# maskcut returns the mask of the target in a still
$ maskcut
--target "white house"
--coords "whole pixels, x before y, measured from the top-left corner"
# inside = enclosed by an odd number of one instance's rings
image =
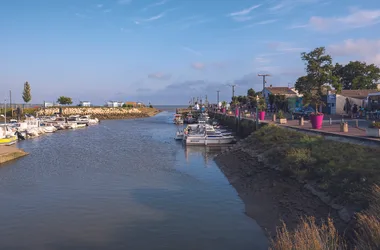
[[[109,107],[122,107],[124,103],[123,102],[113,101],[108,101],[106,106]]]
[[[90,107],[91,106],[91,102],[87,101],[80,101],[80,102],[79,106],[86,107]]]
[[[49,107],[53,107],[54,106],[53,103],[48,102],[44,102],[44,106],[45,108]]]

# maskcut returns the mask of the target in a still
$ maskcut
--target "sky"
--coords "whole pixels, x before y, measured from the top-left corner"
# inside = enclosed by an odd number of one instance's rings
[[[192,97],[207,97],[210,102],[216,102],[217,90],[220,90],[220,100],[230,100],[232,95],[231,84],[236,84],[235,95],[244,95],[250,87],[259,92],[262,88],[262,79],[256,75],[263,73],[272,75],[267,78],[267,85],[280,86],[293,86],[298,77],[304,75],[304,65],[300,57],[301,52],[308,52],[317,47],[324,46],[335,62],[346,63],[353,59],[380,65],[380,0],[374,0],[197,0],[0,0],[0,98],[9,99],[9,90],[12,90],[12,101],[22,103],[23,82],[29,81],[32,91],[32,103],[53,102],[61,95],[72,97],[74,104],[84,100],[103,105],[107,100],[150,102],[154,105],[169,104],[188,104]]]

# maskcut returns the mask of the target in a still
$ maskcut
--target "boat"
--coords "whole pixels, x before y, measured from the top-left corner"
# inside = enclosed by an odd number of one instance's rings
[[[184,122],[182,115],[183,114],[175,114],[174,116],[173,123],[179,125],[179,124],[183,124]]]
[[[235,137],[228,133],[222,133],[221,131],[215,130],[213,126],[206,124],[198,124],[194,129],[194,127],[190,125],[185,129],[183,139],[185,141],[186,145],[217,145],[229,144],[235,142]]]
[[[10,145],[16,143],[18,139],[17,135],[15,135],[15,133],[8,125],[4,124],[5,125],[0,125],[0,145]]]
[[[196,121],[196,119],[194,118],[192,113],[190,112],[189,112],[186,117],[184,121],[184,123],[191,124],[195,123]]]
[[[175,136],[174,139],[177,140],[183,140],[184,134],[184,132],[182,131],[177,131]]]
[[[83,123],[68,123],[68,128],[70,129],[74,129],[83,128],[87,126],[87,124]]]

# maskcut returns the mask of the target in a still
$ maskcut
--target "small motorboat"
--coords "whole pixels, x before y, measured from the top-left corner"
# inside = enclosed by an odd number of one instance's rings
[[[183,140],[184,134],[184,132],[182,131],[177,131],[174,139],[177,140]]]

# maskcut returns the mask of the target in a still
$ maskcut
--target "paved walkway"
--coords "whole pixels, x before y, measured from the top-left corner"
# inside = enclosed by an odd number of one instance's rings
[[[287,124],[279,124],[272,121],[271,117],[267,116],[261,123],[275,124],[279,126],[286,127],[300,131],[307,132],[314,134],[320,134],[320,135],[345,138],[345,139],[353,141],[357,141],[361,144],[375,144],[380,147],[380,138],[374,138],[366,136],[366,129],[368,126],[369,121],[361,119],[358,120],[358,127],[356,127],[356,123],[355,119],[345,119],[345,122],[348,122],[349,127],[347,133],[340,131],[340,119],[333,120],[331,125],[329,120],[324,120],[322,128],[317,130],[312,128],[311,124],[309,120],[304,120],[304,126],[299,126],[299,120],[287,120]],[[243,119],[255,120],[253,117],[244,117]],[[232,114],[228,116],[233,116]]]

